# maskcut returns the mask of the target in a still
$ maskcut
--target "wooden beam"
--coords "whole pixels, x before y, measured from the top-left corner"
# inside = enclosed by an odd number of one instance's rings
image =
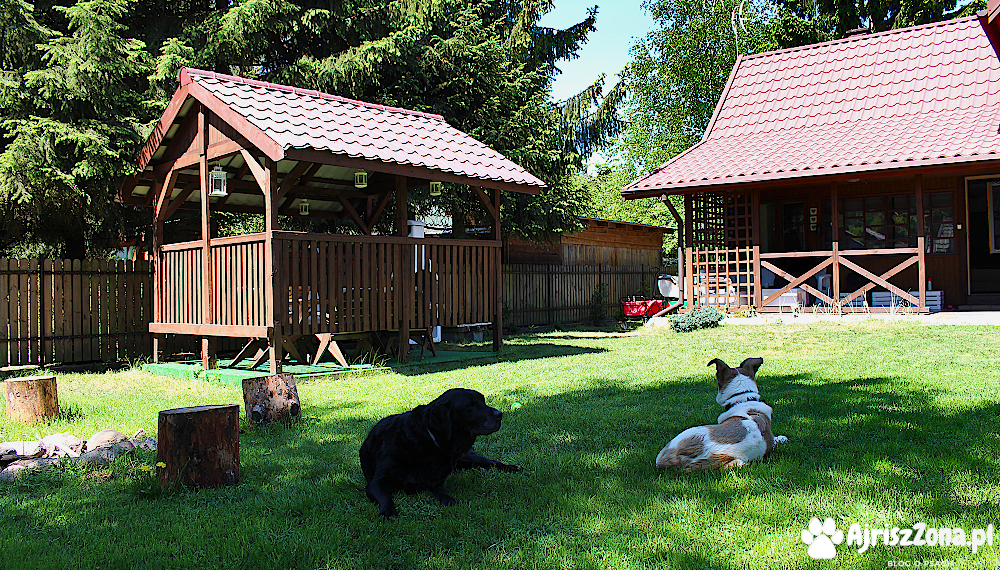
[[[259,150],[270,159],[276,162],[285,158],[283,148],[261,129],[254,125],[242,115],[232,109],[209,91],[196,82],[187,83],[190,94],[205,106],[219,118],[220,123],[231,127],[248,141],[250,145]]]
[[[912,265],[918,261],[917,257],[910,257],[888,271],[880,275],[880,279],[887,280]],[[849,303],[854,299],[876,287],[876,284],[872,283],[868,283],[860,289],[845,297],[841,302],[843,304]]]
[[[396,196],[396,233],[401,237],[405,237],[409,234],[407,225],[408,217],[407,185],[405,176],[399,175],[396,179],[395,198]]]
[[[314,165],[303,161],[297,163],[289,173],[282,179],[277,192],[277,196],[278,200],[283,199],[289,190],[302,175]]]
[[[162,323],[154,322],[149,324],[149,332],[155,334],[179,334],[203,337],[207,336],[230,337],[266,337],[269,333],[270,328],[263,326],[250,326],[207,324],[196,324]]]
[[[189,92],[187,85],[182,85],[173,94],[167,106],[143,147],[139,154],[137,163],[140,169],[144,170],[156,152],[166,134],[174,123],[177,115],[182,108],[187,99]]]
[[[867,278],[878,286],[881,286],[893,292],[914,305],[919,305],[919,300],[913,297],[907,292],[896,286],[890,283],[885,279],[880,276],[875,275],[869,271],[845,258],[841,258],[841,263],[852,270]],[[913,257],[904,262],[911,264],[917,261],[917,257]]]
[[[288,149],[287,158],[297,160],[303,160],[347,168],[378,172],[428,180],[434,180],[474,186],[475,185],[523,193],[534,194],[540,193],[541,189],[535,186],[510,183],[457,175],[421,167],[353,158],[335,154],[328,151],[322,151],[310,149]]]
[[[272,192],[268,187],[268,177],[264,169],[253,155],[246,149],[240,149],[241,154],[243,157],[246,164],[249,168],[262,192],[266,196]]]
[[[162,218],[164,220],[169,219],[181,206],[194,191],[200,189],[200,185],[196,183],[191,183],[186,185],[176,198],[173,198],[163,211]]]
[[[340,195],[339,200],[350,217],[351,220],[358,226],[362,233],[369,235],[371,232],[365,222],[357,212],[353,205],[344,197]]]
[[[369,235],[376,222],[386,207],[388,202],[394,193],[390,190],[385,192],[382,196],[373,212],[369,212],[366,220],[366,224],[369,229]]]
[[[800,286],[808,279],[826,267],[833,263],[833,257],[828,257],[811,269],[799,277],[796,277],[767,261],[761,259],[761,265],[789,281],[785,286],[761,301],[761,307],[765,307],[791,289]]]
[[[170,196],[171,195],[179,173],[178,171],[172,171],[167,174],[166,180],[157,197],[157,203],[154,212],[154,220],[162,220],[165,205]]]
[[[923,203],[923,175],[918,173],[915,177],[916,209],[917,214],[918,268],[918,284],[919,300],[918,309],[922,312],[926,312],[926,302],[927,280],[925,258],[925,223]]]
[[[488,197],[481,186],[471,186],[489,216],[492,220],[497,220],[498,216],[489,197]]]
[[[265,159],[265,168],[261,168],[245,149],[244,155],[253,171],[255,163],[261,171],[258,180],[263,190],[265,199],[265,317],[271,332],[268,336],[270,371],[271,375],[281,373],[283,349],[282,345],[283,325],[287,320],[287,301],[289,293],[285,279],[281,271],[281,252],[275,239],[278,218],[275,177],[276,162],[268,158]]]
[[[202,324],[214,324],[214,308],[215,304],[214,285],[212,277],[211,248],[211,234],[210,221],[208,151],[209,146],[208,119],[208,114],[204,106],[200,106],[198,113],[198,129],[197,140],[201,150],[199,161],[200,195],[200,209],[202,248],[202,283],[198,294],[202,294]],[[216,368],[215,341],[210,337],[202,337],[202,363],[203,369],[208,370]]]

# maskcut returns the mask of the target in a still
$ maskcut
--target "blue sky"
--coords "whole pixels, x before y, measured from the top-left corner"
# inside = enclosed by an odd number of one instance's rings
[[[636,40],[643,37],[654,26],[654,21],[640,6],[640,0],[555,0],[555,8],[543,17],[539,24],[543,26],[563,29],[580,22],[586,18],[586,9],[597,4],[599,8],[596,25],[598,31],[590,33],[589,40],[581,49],[579,59],[563,63],[559,66],[563,73],[557,77],[553,87],[553,99],[563,100],[579,92],[592,83],[601,72],[607,75],[606,89],[616,83],[615,75],[625,66],[629,59],[629,50]]]

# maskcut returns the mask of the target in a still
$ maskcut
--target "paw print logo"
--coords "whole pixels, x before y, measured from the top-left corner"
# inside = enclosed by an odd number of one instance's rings
[[[818,518],[814,517],[810,520],[808,528],[802,531],[801,538],[803,543],[809,545],[808,554],[812,559],[833,559],[836,555],[835,545],[841,544],[844,539],[843,532],[837,529],[835,522],[832,518],[826,518],[822,524]]]

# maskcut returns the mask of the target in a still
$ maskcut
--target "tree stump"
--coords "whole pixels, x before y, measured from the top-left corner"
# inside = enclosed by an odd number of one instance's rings
[[[268,376],[243,379],[243,386],[244,401],[248,423],[252,427],[278,421],[287,424],[301,422],[301,411],[300,402],[295,382],[292,374],[279,374]]]
[[[8,417],[12,420],[28,423],[51,418],[59,413],[56,376],[32,376],[6,379],[6,408]]]
[[[158,418],[158,431],[157,462],[166,466],[159,466],[158,479],[163,487],[179,484],[190,487],[215,487],[238,484],[240,477],[239,439],[239,406],[234,405],[214,405],[184,408],[161,411]]]

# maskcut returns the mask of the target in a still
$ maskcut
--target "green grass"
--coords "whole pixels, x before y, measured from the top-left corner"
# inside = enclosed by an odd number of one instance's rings
[[[979,528],[1000,523],[1000,336],[995,328],[862,323],[853,325],[730,327],[679,334],[660,329],[626,335],[581,331],[514,336],[497,362],[426,372],[385,373],[299,384],[305,423],[241,434],[242,482],[234,487],[162,494],[152,488],[154,455],[140,453],[96,471],[65,467],[36,475],[20,485],[0,485],[0,568],[545,568],[717,568],[887,568],[890,561],[946,560],[958,568],[1000,567],[1000,538],[974,555],[968,547],[875,547],[863,554],[842,545],[835,561],[811,561],[799,537],[812,516],[833,517],[843,532],[852,522],[875,528],[912,526]],[[470,471],[452,475],[446,487],[460,504],[443,508],[427,494],[396,496],[401,518],[386,523],[364,496],[357,449],[375,420],[426,402],[452,386],[474,387],[505,413],[504,428],[477,444],[479,453],[525,467],[523,474]],[[792,440],[767,460],[728,472],[660,472],[652,465],[657,451],[684,428],[713,421],[720,411],[714,400],[714,369],[705,364],[717,356],[734,365],[750,355],[765,358],[757,379],[764,397],[775,408],[775,431]],[[26,439],[65,429],[82,437],[103,428],[155,433],[158,410],[193,405],[243,402],[238,388],[153,377],[138,370],[104,375],[60,375],[59,402],[73,413],[41,429],[0,421],[0,439]]]

